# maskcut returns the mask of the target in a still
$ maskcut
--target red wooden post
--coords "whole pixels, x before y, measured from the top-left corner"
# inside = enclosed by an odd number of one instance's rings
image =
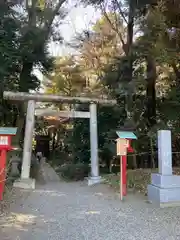
[[[0,201],[4,200],[3,199],[3,195],[5,182],[6,175],[5,171],[6,165],[6,160],[7,150],[3,149],[0,153],[1,153],[0,158]]]
[[[122,157],[122,192],[123,196],[126,196],[127,194],[127,180],[126,176],[127,172],[126,168],[127,166],[127,156],[125,155],[123,156]]]
[[[121,174],[120,176],[121,180],[120,178],[121,185],[120,189],[121,201],[123,197],[127,195],[127,155],[122,155],[121,158]],[[128,141],[127,150],[129,152],[133,152],[133,149],[130,144],[131,144],[131,140]]]
[[[115,141],[117,141],[117,155],[120,156],[120,199],[123,200],[123,197],[127,195],[127,158],[127,152],[133,152],[133,148],[131,146],[132,139],[137,139],[137,138],[133,132],[122,131],[118,131],[116,132],[119,138]]]

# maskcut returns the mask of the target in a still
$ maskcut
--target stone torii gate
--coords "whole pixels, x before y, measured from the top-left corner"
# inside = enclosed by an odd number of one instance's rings
[[[35,112],[36,102],[54,102],[59,103],[64,102],[72,104],[86,103],[90,105],[89,112],[80,112],[72,111],[65,112],[65,111],[55,113],[59,116],[71,117],[88,118],[90,119],[90,136],[91,158],[91,175],[88,181],[88,185],[92,185],[101,182],[101,178],[99,174],[99,170],[98,147],[98,142],[97,119],[97,104],[110,105],[115,105],[117,100],[100,99],[96,98],[76,97],[62,96],[56,95],[36,94],[32,94],[20,92],[13,92],[5,91],[3,94],[4,99],[9,100],[23,101],[27,101],[28,103],[26,118],[26,123],[24,141],[23,156],[21,176],[19,180],[14,183],[14,186],[23,188],[27,188],[34,189],[35,187],[35,179],[30,178],[31,155],[32,149],[32,142],[34,126],[35,118]]]

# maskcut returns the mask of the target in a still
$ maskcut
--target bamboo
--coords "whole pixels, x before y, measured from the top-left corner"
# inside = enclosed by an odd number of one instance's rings
[[[58,102],[77,103],[94,103],[106,105],[114,105],[118,102],[116,100],[108,99],[93,98],[81,97],[75,97],[67,96],[55,95],[36,93],[32,93],[18,92],[4,91],[3,95],[4,99],[9,100],[26,101],[33,100],[37,102]]]

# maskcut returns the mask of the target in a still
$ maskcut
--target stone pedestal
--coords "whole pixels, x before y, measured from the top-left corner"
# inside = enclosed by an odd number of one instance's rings
[[[28,178],[30,179],[19,179],[14,182],[13,186],[17,188],[28,189],[35,189],[35,179]]]
[[[15,161],[17,162],[12,162],[11,165],[11,169],[10,176],[13,177],[18,176],[20,174],[19,171],[18,166],[19,162]]]
[[[151,183],[148,187],[148,200],[153,203],[157,204],[161,207],[180,206],[180,176],[172,175],[172,159],[171,138],[171,132],[166,130],[160,130],[162,131],[158,131],[158,157],[159,173],[157,174],[152,174],[151,177]]]
[[[102,182],[104,180],[99,176],[97,177],[89,177],[88,180],[88,186],[90,186],[98,184]]]
[[[157,204],[161,207],[178,206],[180,206],[180,176],[172,175],[168,176],[164,176],[159,174],[152,174],[152,184],[150,185],[148,185],[148,200],[153,203],[153,202]]]

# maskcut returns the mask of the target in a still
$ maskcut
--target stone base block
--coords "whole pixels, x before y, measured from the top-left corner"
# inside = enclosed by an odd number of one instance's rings
[[[102,181],[103,183],[103,179],[99,176],[97,177],[89,177],[88,180],[88,186],[90,186],[101,183]]]
[[[175,187],[171,188],[161,188],[157,186],[152,185],[148,185],[148,200],[152,203],[154,203],[161,207],[165,207],[180,206],[180,187],[176,188]]]
[[[156,186],[160,188],[180,188],[180,176],[174,175],[166,175],[156,174],[152,174],[151,177],[151,181],[152,185]]]
[[[28,178],[30,179],[19,179],[14,182],[13,186],[17,188],[28,189],[35,189],[35,179]]]

